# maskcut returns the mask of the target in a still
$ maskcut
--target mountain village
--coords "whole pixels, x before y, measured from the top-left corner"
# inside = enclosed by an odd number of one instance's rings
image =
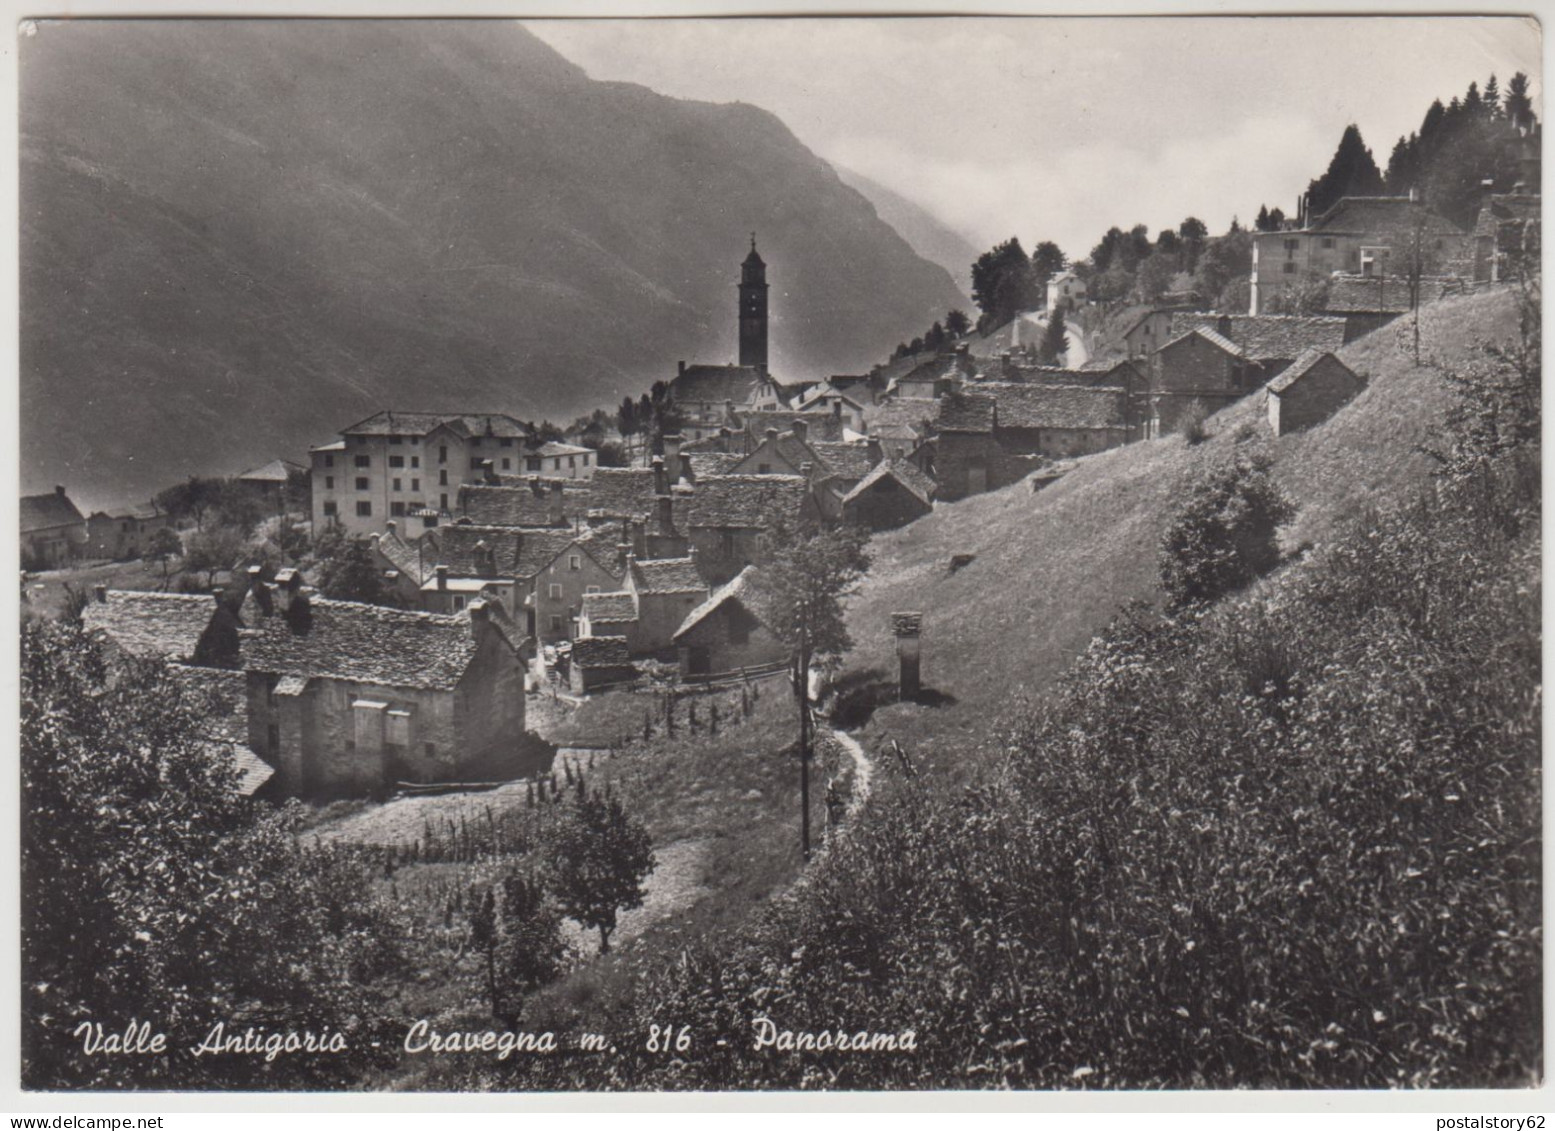
[[[1144,735],[1169,731],[1129,708],[1100,713],[1172,667],[1150,661],[1227,618],[1303,602],[1301,567],[1347,551],[1301,487],[1359,515],[1405,478],[1402,456],[1372,457],[1367,431],[1418,418],[1362,405],[1397,404],[1400,361],[1423,384],[1452,325],[1496,323],[1537,283],[1541,205],[1538,125],[1516,120],[1516,173],[1478,183],[1469,224],[1422,192],[1347,192],[1232,231],[1251,251],[1217,293],[1204,293],[1185,250],[1158,287],[1115,293],[1101,252],[1054,266],[1013,304],[984,301],[977,323],[958,311],[866,372],[791,374],[771,364],[784,262],[764,259],[757,231],[730,249],[732,353],[723,360],[684,360],[626,399],[558,429],[489,404],[385,403],[358,421],[333,421],[236,477],[174,485],[143,504],[81,512],[67,484],[20,498],[23,618],[30,630],[57,618],[101,657],[104,695],[155,677],[197,718],[197,746],[231,769],[222,782],[243,812],[283,813],[288,837],[395,905],[397,940],[421,971],[383,991],[391,1015],[411,1017],[451,1049],[491,1022],[594,1023],[649,977],[630,940],[653,936],[660,981],[688,1001],[728,970],[694,948],[771,919],[772,956],[729,950],[739,961],[795,967],[821,937],[863,1001],[886,982],[874,955],[895,930],[887,913],[865,924],[835,892],[873,791],[894,798],[860,873],[888,888],[943,839],[935,830],[1008,787],[1048,799],[1079,830],[1040,887],[923,911],[972,933],[923,945],[941,955],[1016,931],[1008,917],[1042,916],[1040,953],[1086,968],[1080,874],[1111,867],[1111,828],[1194,822],[1194,845],[1212,845],[1228,801],[1187,812],[1151,796]],[[1260,565],[1215,590],[1154,565],[1192,482],[1215,484],[1267,520]],[[625,829],[615,786],[645,821],[629,891],[593,914],[584,898],[541,893],[566,868],[537,848],[595,863],[545,807],[595,804]],[[1237,679],[1203,700],[1255,714],[1257,735],[1285,734],[1319,676],[1242,627],[1215,638]],[[314,1076],[232,1077],[244,1086],[562,1087],[549,1067],[433,1067],[376,1054]],[[1141,983],[1174,986],[1160,1026],[1189,1016],[1201,945],[1217,954],[1221,928],[1191,894],[1213,867],[1188,862],[1158,912],[1190,941],[1166,959],[1143,953]],[[848,626],[823,646],[794,630],[790,563],[794,548],[835,538],[858,555],[840,594]],[[1096,1061],[1033,1068],[993,1007],[975,1022],[1004,1041],[967,1075],[1085,1086]],[[966,753],[973,714],[988,749],[1046,748],[994,787]],[[1261,765],[1209,773],[1216,789],[1284,788]],[[996,819],[982,837],[950,871],[971,874],[1003,851]],[[1274,449],[1292,456],[1285,501],[1263,496]],[[750,1062],[724,1059],[690,1078],[764,1080]],[[1106,737],[1081,771],[1047,751],[1091,749],[1078,716]],[[1325,788],[1336,812],[1366,775],[1344,766]],[[892,1079],[939,1084],[964,1069],[918,1069],[902,1058]],[[1120,807],[1094,832],[1082,788]],[[599,930],[595,972],[574,959],[584,928]],[[1052,697],[1034,710],[1024,699],[1028,668]],[[1132,1086],[1182,1080],[1163,1070],[1116,1076]],[[1200,234],[1163,232],[1159,248],[1203,244]],[[1092,681],[1090,700],[1058,675],[1073,668]],[[1052,550],[1072,537],[1083,549],[1060,567]],[[796,942],[814,906],[834,917]],[[1082,973],[1074,1001],[1106,998]],[[1176,585],[1171,602],[1143,614],[1141,604]],[[245,514],[234,536],[217,517]]]

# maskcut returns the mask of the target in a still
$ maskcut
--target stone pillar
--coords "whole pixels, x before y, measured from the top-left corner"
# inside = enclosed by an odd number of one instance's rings
[[[917,612],[896,612],[891,615],[892,630],[896,638],[899,663],[899,699],[904,701],[916,698],[920,690],[920,638],[922,614]]]

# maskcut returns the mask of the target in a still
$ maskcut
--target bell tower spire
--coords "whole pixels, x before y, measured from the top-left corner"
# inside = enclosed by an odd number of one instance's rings
[[[742,264],[738,303],[739,331],[739,365],[756,367],[765,376],[768,370],[767,318],[769,285],[766,281],[765,265],[756,248],[755,232],[751,232],[751,250]]]

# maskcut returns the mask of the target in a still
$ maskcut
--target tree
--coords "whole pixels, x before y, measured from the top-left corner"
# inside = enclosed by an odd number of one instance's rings
[[[189,536],[185,549],[184,568],[189,571],[207,573],[206,586],[215,585],[215,574],[219,571],[232,569],[239,562],[249,546],[248,537],[241,530],[231,526],[220,525],[198,529]]]
[[[1066,257],[1056,243],[1049,241],[1041,241],[1034,249],[1031,256],[1032,271],[1037,282],[1045,286],[1048,281],[1064,269],[1067,263]]]
[[[331,599],[397,607],[400,601],[385,579],[383,568],[375,561],[372,549],[363,539],[347,538],[336,543],[319,560],[319,588],[322,595]]]
[[[1175,262],[1168,256],[1159,253],[1152,256],[1141,265],[1137,273],[1135,288],[1140,301],[1147,303],[1155,303],[1170,287],[1171,283],[1177,272]]]
[[[611,442],[604,442],[596,450],[596,464],[600,467],[625,467],[630,466],[630,460],[625,447],[621,443]]]
[[[1528,94],[1528,76],[1520,71],[1515,73],[1509,82],[1504,101],[1504,113],[1507,120],[1515,127],[1521,128],[1533,124],[1532,102]]]
[[[944,325],[947,332],[954,337],[958,338],[966,334],[971,329],[971,323],[965,312],[959,309],[953,309],[947,312]]]
[[[781,539],[782,548],[764,570],[761,583],[768,596],[772,630],[789,649],[793,686],[799,715],[799,753],[801,768],[801,842],[806,859],[810,853],[809,816],[809,764],[812,754],[809,684],[812,667],[841,656],[851,645],[843,614],[843,602],[869,568],[867,537],[859,531],[841,529],[818,532],[808,537]]]
[[[1484,111],[1487,117],[1493,118],[1501,115],[1501,96],[1497,78],[1493,72],[1489,77],[1484,89]]]
[[[997,322],[1002,322],[1020,311],[1030,309],[1036,305],[1039,292],[1030,261],[1017,238],[1012,237],[981,255],[972,267],[973,298],[983,312]]]
[[[1285,215],[1282,209],[1276,207],[1270,211],[1268,218],[1271,225],[1270,231],[1277,231],[1282,229],[1285,223]]]
[[[182,553],[183,545],[176,531],[169,527],[164,526],[156,530],[148,541],[143,560],[149,563],[160,563],[162,567],[162,576],[165,583],[168,576],[168,562]]]
[[[609,952],[609,936],[616,928],[619,911],[641,907],[645,893],[643,883],[656,865],[648,832],[639,820],[627,814],[620,800],[611,793],[588,789],[580,772],[570,806],[548,839],[548,859],[556,895],[564,913],[586,927],[599,930],[601,954]]]
[[[1198,259],[1208,234],[1207,227],[1199,218],[1189,216],[1178,226],[1178,234],[1183,244],[1185,252],[1182,267],[1191,274],[1197,269]]]
[[[1383,190],[1383,178],[1370,151],[1365,145],[1357,126],[1352,123],[1346,127],[1334,156],[1323,176],[1310,182],[1308,188],[1308,208],[1311,216],[1321,215],[1343,196],[1377,195]]]
[[[202,526],[205,513],[218,503],[221,487],[221,481],[191,476],[186,482],[163,490],[153,498],[157,507],[176,521],[192,520],[197,527]]]
[[[1069,348],[1063,307],[1056,307],[1049,319],[1038,352],[1039,360],[1045,365],[1058,365]]]
[[[1246,585],[1274,567],[1279,561],[1277,530],[1295,516],[1295,509],[1280,491],[1270,473],[1271,461],[1265,456],[1243,457],[1210,470],[1190,490],[1187,497],[1172,515],[1161,542],[1160,567],[1161,583],[1174,607],[1213,601]]]
[[[251,487],[235,479],[217,480],[214,504],[215,519],[222,525],[236,528],[246,535],[252,534],[266,516],[260,497]]]
[[[1327,309],[1331,278],[1319,272],[1309,270],[1269,295],[1266,301],[1268,314],[1317,315]]]
[[[493,1012],[511,1024],[516,1024],[521,1014],[521,1000],[555,979],[565,968],[570,950],[561,932],[561,914],[539,879],[515,873],[503,878],[496,918],[495,972],[502,997],[501,1009],[494,1003]]]
[[[1275,230],[1273,225],[1271,224],[1269,211],[1267,205],[1261,205],[1254,223],[1255,229],[1260,232],[1266,232]]]
[[[1247,276],[1251,270],[1251,238],[1248,233],[1238,230],[1208,242],[1200,257],[1194,277],[1194,288],[1208,300],[1214,301],[1233,279]]]

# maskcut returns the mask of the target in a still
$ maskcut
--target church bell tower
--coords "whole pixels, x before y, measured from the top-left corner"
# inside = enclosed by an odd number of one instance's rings
[[[743,262],[739,286],[739,365],[756,367],[765,376],[768,370],[768,343],[767,338],[768,284],[765,278],[765,265],[756,249],[754,232],[752,232],[750,252]]]

